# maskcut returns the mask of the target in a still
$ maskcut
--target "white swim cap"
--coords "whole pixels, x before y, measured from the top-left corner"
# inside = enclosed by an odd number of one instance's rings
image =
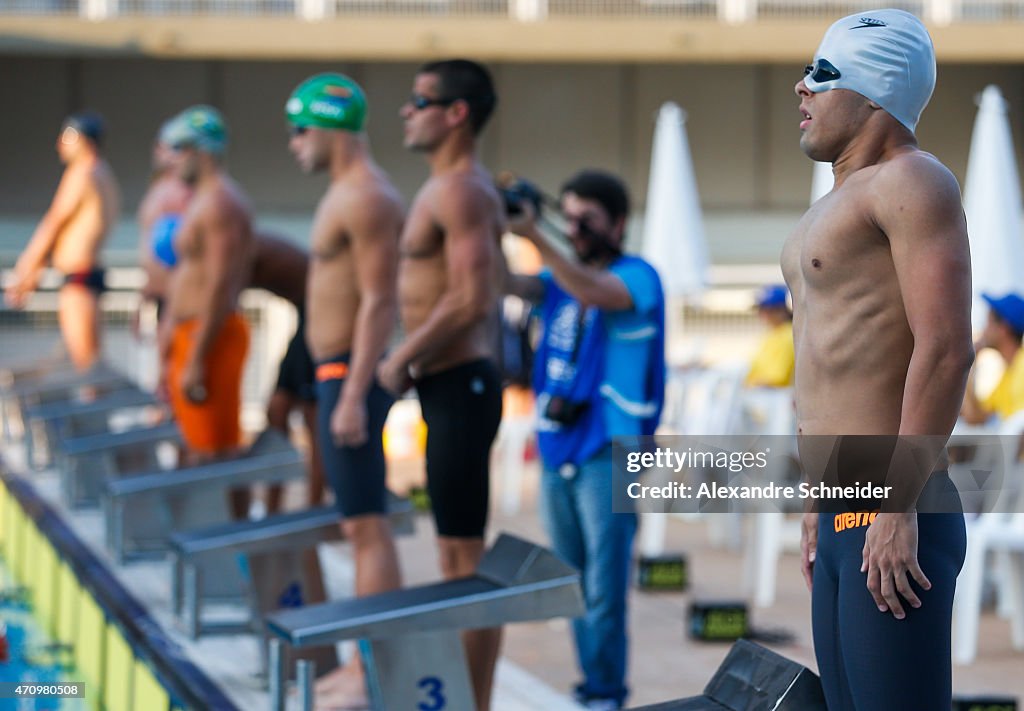
[[[809,90],[816,93],[834,89],[846,89],[856,92],[878,104],[912,132],[931,96],[935,85],[936,69],[934,50],[929,34],[920,20],[909,12],[893,9],[884,9],[851,15],[835,22],[826,33],[803,81]]]

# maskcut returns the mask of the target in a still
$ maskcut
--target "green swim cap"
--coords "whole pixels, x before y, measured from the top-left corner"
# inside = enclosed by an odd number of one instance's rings
[[[194,147],[205,152],[220,155],[227,149],[227,131],[225,122],[220,112],[209,106],[199,105],[188,108],[161,127],[160,139],[172,147]]]
[[[367,110],[366,97],[359,85],[346,76],[335,73],[323,73],[307,79],[295,89],[286,103],[285,110],[287,120],[293,125],[354,132],[362,132]]]

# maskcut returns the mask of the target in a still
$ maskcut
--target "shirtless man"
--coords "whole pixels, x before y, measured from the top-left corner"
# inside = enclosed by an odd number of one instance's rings
[[[173,226],[184,212],[191,197],[192,190],[176,172],[174,162],[175,154],[168,142],[173,126],[173,118],[163,125],[153,145],[151,181],[137,211],[137,220],[140,232],[139,251],[139,261],[146,275],[146,281],[141,293],[144,302],[155,302],[159,313],[165,299],[172,269],[176,261],[172,244],[163,244],[160,240],[167,240],[174,231]]]
[[[249,281],[252,249],[251,211],[248,200],[221,165],[228,138],[223,120],[217,110],[204,106],[191,107],[175,118],[167,139],[175,153],[174,164],[177,173],[194,191],[174,243],[178,261],[171,278],[167,303],[167,316],[160,325],[159,344],[163,382],[192,464],[233,455],[240,445],[241,378],[249,341],[249,327],[238,309],[238,297]],[[244,513],[236,505],[236,516]]]
[[[782,267],[794,298],[795,384],[802,463],[809,478],[820,480],[828,468],[847,484],[867,476],[895,486],[894,498],[851,510],[873,512],[867,515],[816,513],[805,515],[802,540],[804,575],[812,591],[814,646],[830,711],[893,711],[951,708],[950,624],[955,581],[965,553],[964,521],[941,463],[941,450],[956,420],[973,354],[970,329],[970,263],[965,222],[956,178],[933,156],[920,150],[913,131],[934,87],[935,61],[930,36],[916,17],[898,10],[877,10],[840,19],[830,28],[795,91],[800,99],[800,146],[811,159],[833,163],[835,188],[807,211],[783,249]]]
[[[363,90],[347,76],[321,73],[306,80],[295,89],[285,107],[291,129],[290,149],[304,173],[328,172],[331,184],[317,207],[312,229],[311,246],[312,258],[307,290],[306,339],[316,366],[319,442],[325,469],[335,494],[336,504],[343,517],[341,529],[354,548],[356,595],[380,593],[400,587],[400,572],[387,514],[383,427],[393,399],[375,380],[375,369],[387,346],[396,321],[396,279],[399,238],[405,213],[400,195],[374,161],[363,129],[367,108]],[[321,679],[317,686],[317,708],[361,708],[367,705],[363,666],[357,654],[349,665]]]
[[[377,369],[381,384],[398,395],[415,383],[428,431],[426,450],[427,480],[437,528],[442,575],[449,579],[473,574],[483,553],[489,491],[489,454],[501,417],[501,377],[492,359],[492,323],[501,287],[500,237],[504,230],[504,211],[490,175],[477,159],[477,139],[497,101],[490,75],[482,66],[464,59],[426,63],[415,76],[412,95],[400,110],[405,123],[405,147],[426,154],[431,175],[416,196],[402,235],[399,277],[399,305],[406,338]],[[489,710],[493,671],[500,643],[500,628],[466,632],[464,642],[479,711]]]
[[[291,303],[296,309],[298,320],[296,331],[279,366],[278,378],[267,407],[267,424],[285,435],[289,436],[289,418],[293,410],[301,411],[310,441],[310,464],[306,505],[311,507],[320,505],[323,501],[324,477],[321,454],[317,442],[317,412],[314,371],[315,367],[306,344],[305,327],[305,307],[309,266],[309,255],[303,248],[282,237],[258,229],[254,239],[254,252],[249,287],[265,290]],[[279,483],[269,487],[266,505],[268,515],[280,511],[283,488]]]
[[[62,336],[72,363],[79,370],[87,370],[97,361],[100,351],[100,319],[98,298],[104,287],[104,271],[99,265],[99,253],[108,234],[118,220],[120,208],[119,191],[115,175],[100,154],[105,130],[102,118],[94,113],[77,113],[65,119],[55,147],[66,168],[51,204],[14,267],[13,279],[5,291],[6,300],[14,308],[23,308],[29,294],[35,290],[48,259],[66,277],[58,298],[58,315]]]

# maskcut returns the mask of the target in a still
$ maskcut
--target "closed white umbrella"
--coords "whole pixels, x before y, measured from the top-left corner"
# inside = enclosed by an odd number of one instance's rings
[[[1008,105],[997,86],[991,85],[984,89],[978,101],[979,107],[972,136],[963,196],[971,249],[973,294],[972,324],[975,330],[983,329],[988,309],[980,294],[988,293],[1000,296],[1013,292],[1024,295],[1024,243],[1022,239],[1022,208],[1019,177],[1008,116]]]
[[[685,132],[686,114],[676,103],[668,102],[661,105],[654,134],[643,236],[643,255],[658,271],[668,300],[667,321],[667,344],[669,360],[686,360],[698,354],[692,352],[685,356],[673,357],[674,350],[683,353],[689,349],[682,339],[684,303],[697,301],[707,287],[708,258],[702,215],[690,151]],[[644,514],[639,545],[644,556],[660,555],[664,547],[666,516],[659,514]]]
[[[810,204],[814,204],[819,199],[831,191],[834,184],[834,176],[831,163],[814,161],[811,193]]]
[[[686,114],[675,102],[662,104],[658,117],[654,137],[644,225],[643,256],[658,270],[667,296],[691,300],[700,296],[707,287],[708,258],[702,214],[689,146],[685,132]]]

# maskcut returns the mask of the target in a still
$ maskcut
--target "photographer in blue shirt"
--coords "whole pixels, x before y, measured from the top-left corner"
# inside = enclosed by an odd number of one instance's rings
[[[535,359],[534,380],[538,411],[538,442],[543,466],[540,511],[556,552],[581,571],[587,614],[574,621],[574,634],[583,680],[576,688],[576,698],[590,709],[620,709],[626,696],[626,605],[636,513],[613,513],[611,445],[612,438],[653,434],[661,412],[664,389],[664,296],[655,268],[640,258],[621,253],[630,200],[623,182],[609,173],[586,169],[568,180],[561,188],[559,206],[574,257],[559,250],[536,227],[536,209],[525,200],[510,209],[510,229],[534,243],[546,267],[539,276],[509,275],[508,291],[539,305],[542,335]]]

